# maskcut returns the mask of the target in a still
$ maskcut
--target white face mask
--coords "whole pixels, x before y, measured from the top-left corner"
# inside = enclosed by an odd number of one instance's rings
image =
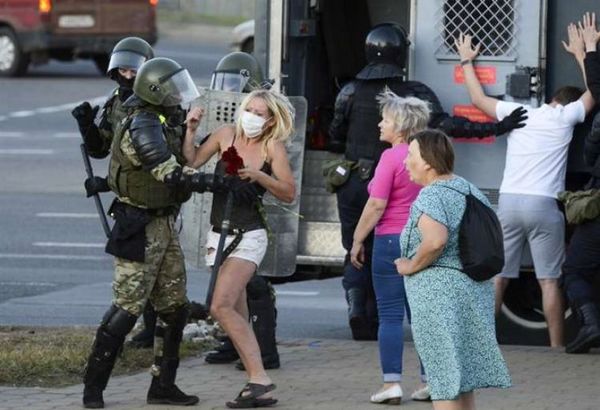
[[[243,130],[245,134],[248,138],[254,138],[260,135],[262,131],[264,125],[267,120],[266,119],[247,111],[243,111],[241,117],[241,125]]]

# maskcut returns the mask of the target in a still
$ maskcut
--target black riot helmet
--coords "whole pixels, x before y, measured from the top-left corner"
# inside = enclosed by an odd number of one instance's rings
[[[255,89],[264,88],[266,83],[260,64],[253,55],[243,52],[232,52],[223,57],[218,63],[212,75],[210,88],[214,90],[218,90],[236,92],[249,92]]]
[[[367,79],[401,77],[403,75],[410,43],[405,29],[397,23],[383,23],[375,26],[368,34],[365,43],[365,53],[368,64],[356,77],[360,79]]]
[[[127,37],[118,42],[113,49],[111,55],[107,70],[107,73],[111,79],[116,79],[117,68],[130,69],[138,71],[140,67],[144,62],[153,58],[154,54],[153,50],[149,43],[138,37]]]
[[[188,71],[175,61],[168,58],[159,57],[150,60],[142,65],[137,74],[133,87],[134,93],[140,98],[146,102],[156,106],[169,107],[173,107],[191,102],[200,95]]]

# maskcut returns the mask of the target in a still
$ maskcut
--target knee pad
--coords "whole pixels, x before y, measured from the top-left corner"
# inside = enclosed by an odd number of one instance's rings
[[[184,328],[187,323],[187,321],[189,310],[187,304],[186,304],[169,313],[157,313],[161,322],[162,322],[167,326],[163,329],[157,325],[156,334],[158,338],[162,333],[163,341],[163,347],[162,351],[163,359],[167,358],[177,358],[179,355],[179,348],[182,338]]]
[[[272,291],[272,287],[268,281],[264,278],[258,275],[254,275],[248,283],[246,287],[247,296],[249,300],[260,300],[268,298],[271,298]]]
[[[137,320],[137,316],[133,315],[125,310],[115,305],[111,305],[109,309],[105,314],[101,323],[101,328],[110,335],[117,338],[124,338],[133,328]]]
[[[185,304],[177,308],[175,311],[167,313],[158,312],[158,316],[161,320],[167,327],[182,330],[186,326],[189,313],[189,308],[187,304]]]

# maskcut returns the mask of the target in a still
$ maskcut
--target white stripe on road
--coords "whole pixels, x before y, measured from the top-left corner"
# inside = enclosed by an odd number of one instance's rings
[[[25,110],[12,112],[5,115],[0,116],[0,122],[5,121],[12,118],[22,118],[34,116],[38,114],[45,114],[57,112],[70,110],[85,101],[82,100],[73,102],[52,106],[46,107],[42,107],[31,110]],[[89,100],[88,101],[92,106],[102,104],[106,100],[107,96],[99,96],[101,97],[96,97]]]
[[[31,116],[35,115],[35,111],[33,110],[25,110],[23,111],[19,111],[13,112],[9,114],[10,117],[14,117],[19,118]]]
[[[92,256],[78,255],[56,254],[18,254],[0,253],[0,259],[42,259],[65,260],[79,260],[96,261],[100,261],[112,259],[112,257],[104,256]]]
[[[320,292],[316,291],[294,291],[276,290],[276,295],[295,296],[318,296]]]
[[[90,213],[68,213],[48,212],[44,212],[40,213],[36,213],[35,215],[36,217],[47,218],[99,218],[98,214]]]
[[[4,282],[0,282],[0,286],[38,286],[55,287],[59,285],[55,283],[39,282],[28,282],[6,281],[2,281]]]
[[[78,132],[58,132],[53,134],[53,137],[58,138],[81,138],[81,134]]]
[[[21,138],[32,139],[77,139],[81,138],[81,134],[78,132],[55,132],[50,134],[46,133],[35,132],[35,133],[30,132],[16,131],[0,131],[0,138],[12,138],[17,139]]]
[[[0,149],[0,155],[50,155],[54,154],[55,151],[51,149]]]
[[[58,242],[34,242],[32,246],[45,247],[55,247],[78,248],[103,248],[107,245],[104,243],[80,243]]]

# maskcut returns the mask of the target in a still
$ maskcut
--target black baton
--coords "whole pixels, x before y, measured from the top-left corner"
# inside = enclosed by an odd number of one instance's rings
[[[216,252],[215,259],[207,292],[205,304],[208,310],[210,308],[213,294],[217,278],[222,261],[225,244],[225,240],[228,234],[233,203],[233,196],[232,192],[228,192],[224,212],[223,220],[221,226],[221,231],[219,241]]]
[[[108,239],[110,236],[110,230],[104,209],[100,198],[98,193],[95,193],[93,196],[97,211],[99,215],[102,226],[106,236]],[[84,143],[81,143],[80,147],[85,168],[88,178],[93,178],[94,176],[92,167],[88,152]]]

